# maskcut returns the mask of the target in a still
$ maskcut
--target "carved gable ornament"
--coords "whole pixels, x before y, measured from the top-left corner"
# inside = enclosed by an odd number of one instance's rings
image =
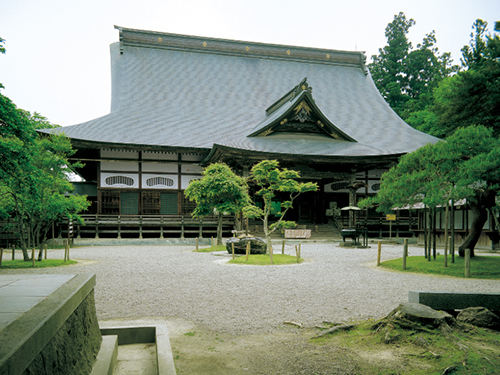
[[[325,134],[334,139],[355,142],[355,140],[340,130],[325,116],[317,106],[312,96],[312,89],[307,82],[307,77],[302,82],[269,107],[266,111],[266,118],[248,135],[251,137],[262,137],[274,133],[291,133],[296,132],[314,134]]]

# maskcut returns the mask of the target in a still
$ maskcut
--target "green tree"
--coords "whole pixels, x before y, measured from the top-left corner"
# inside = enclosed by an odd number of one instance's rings
[[[217,239],[217,245],[222,245],[222,219],[224,213],[236,214],[242,211],[243,207],[250,203],[250,199],[248,195],[248,188],[245,179],[236,175],[225,163],[214,163],[205,168],[201,179],[191,181],[189,185],[185,191],[185,195],[191,200],[195,201],[197,205],[193,213],[193,217],[202,217],[216,213],[218,216]]]
[[[433,99],[428,106],[411,114],[407,120],[410,124],[420,130],[442,138],[448,137],[458,128],[473,125],[483,125],[492,129],[496,136],[500,135],[500,40],[499,34],[491,35],[487,33],[487,23],[479,19],[474,22],[470,43],[462,48],[462,62],[463,70],[452,76],[442,80],[432,94]]]
[[[459,248],[459,253],[462,257],[466,248],[470,249],[473,257],[475,247],[487,218],[487,211],[495,206],[495,198],[500,190],[500,140],[494,136],[492,130],[482,126],[472,126],[458,130],[445,141],[427,145],[402,157],[399,163],[382,177],[381,188],[376,196],[364,200],[359,203],[360,208],[372,205],[377,205],[379,211],[385,211],[395,207],[412,206],[419,202],[430,207],[448,204],[450,199],[456,200],[466,198],[473,215],[469,234]]]
[[[255,205],[246,206],[243,210],[245,216],[251,218],[260,218],[263,222],[263,227],[266,239],[268,252],[270,253],[272,263],[272,254],[271,235],[277,228],[288,228],[295,227],[295,223],[291,221],[284,221],[283,219],[286,213],[293,205],[293,201],[302,193],[312,191],[316,191],[318,187],[316,183],[308,182],[302,183],[297,181],[300,177],[299,173],[295,171],[286,169],[279,169],[279,162],[276,160],[264,160],[252,167],[250,175],[250,179],[260,188],[255,194],[263,199],[263,208],[260,208]],[[282,211],[278,213],[279,217],[276,223],[269,224],[269,217],[272,211],[273,204],[272,204],[278,193],[284,193],[288,195],[288,199],[281,202],[281,207]]]
[[[379,55],[372,55],[372,62],[369,66],[372,77],[377,87],[390,106],[405,120],[413,112],[425,108],[432,99],[432,90],[442,78],[448,76],[459,68],[452,65],[450,52],[441,55],[435,46],[436,40],[435,32],[433,31],[425,36],[421,44],[414,50],[412,44],[407,37],[409,30],[416,22],[412,19],[407,19],[404,13],[400,12],[386,28],[385,33],[387,40],[387,45],[379,50]]]
[[[37,114],[32,116],[29,112],[18,110],[14,104],[6,97],[0,94],[0,216],[14,218],[16,224],[25,261],[30,259],[26,248],[42,243],[46,238],[48,229],[54,221],[69,218],[78,218],[78,212],[82,211],[87,208],[89,204],[83,196],[65,195],[72,190],[72,186],[68,179],[68,174],[72,169],[72,165],[67,158],[73,154],[70,142],[64,135],[50,135],[39,137],[34,129],[37,125],[49,123],[46,119]]]

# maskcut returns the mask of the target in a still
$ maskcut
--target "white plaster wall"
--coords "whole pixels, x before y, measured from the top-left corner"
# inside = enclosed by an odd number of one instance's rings
[[[139,170],[139,166],[138,162],[121,162],[105,161],[101,161],[101,171],[115,171],[134,172],[138,172]]]
[[[176,174],[169,174],[171,175],[163,174],[142,174],[142,188],[145,189],[178,189],[178,175]],[[156,177],[164,177],[173,180],[173,186],[161,185],[148,186],[146,181],[150,178],[154,178]]]
[[[143,162],[142,165],[142,172],[148,172],[169,173],[177,173],[178,171],[178,164],[176,163],[153,163]]]
[[[195,164],[183,164],[181,167],[181,171],[182,173],[197,174],[201,174],[201,173],[203,170],[204,169],[200,166]]]
[[[100,185],[101,187],[128,188],[139,188],[139,178],[138,174],[126,173],[101,172]],[[113,176],[122,176],[132,178],[134,181],[133,185],[129,186],[124,184],[120,184],[110,185],[106,184],[106,178],[111,177]]]

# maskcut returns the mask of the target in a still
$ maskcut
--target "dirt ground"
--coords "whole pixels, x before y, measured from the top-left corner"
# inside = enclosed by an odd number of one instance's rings
[[[310,375],[343,374],[371,375],[380,374],[500,374],[500,333],[486,333],[481,329],[472,329],[464,342],[465,354],[451,365],[449,359],[456,351],[432,346],[433,337],[417,335],[412,343],[395,341],[390,343],[383,343],[367,336],[366,332],[353,331],[351,336],[341,333],[321,339],[310,340],[322,330],[315,328],[299,328],[284,324],[280,332],[269,334],[241,335],[237,336],[207,331],[186,323],[169,329],[173,356],[178,375],[190,374],[235,375],[241,374],[290,375],[306,374]],[[480,362],[472,362],[472,357],[468,358],[467,352],[479,353]]]
[[[211,374],[215,375],[262,374],[360,374],[359,362],[363,360],[351,352],[341,348],[332,343],[318,344],[311,343],[310,338],[318,331],[308,329],[284,328],[282,332],[271,334],[260,334],[240,336],[233,336],[204,331],[196,329],[171,338],[172,351],[178,375],[187,374]]]

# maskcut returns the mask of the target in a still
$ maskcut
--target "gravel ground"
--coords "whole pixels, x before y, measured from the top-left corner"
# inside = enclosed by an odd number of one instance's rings
[[[78,247],[71,250],[71,259],[83,260],[77,265],[48,269],[0,270],[0,274],[28,273],[47,274],[60,274],[95,273],[97,280],[95,291],[97,315],[100,321],[122,318],[131,319],[149,317],[182,318],[208,329],[231,334],[270,333],[280,329],[284,321],[295,321],[311,327],[324,321],[339,322],[380,317],[388,313],[401,302],[408,300],[408,290],[495,292],[500,291],[500,280],[482,280],[429,276],[384,271],[376,267],[377,245],[367,249],[354,249],[338,247],[336,243],[303,243],[301,256],[307,260],[301,265],[278,266],[238,266],[225,264],[229,254],[215,253],[195,253],[192,246],[104,246]],[[381,259],[401,257],[402,245],[384,245]],[[63,258],[63,250],[49,250],[49,258]],[[410,247],[410,255],[422,255],[422,248]],[[288,245],[286,251],[291,253],[293,247]],[[10,252],[3,259],[10,260]]]

